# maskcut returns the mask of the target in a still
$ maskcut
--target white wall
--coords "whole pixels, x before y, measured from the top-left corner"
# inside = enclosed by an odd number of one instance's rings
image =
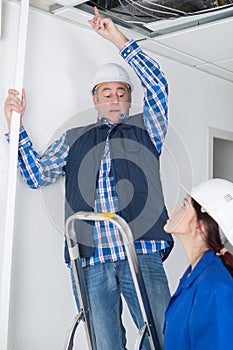
[[[65,339],[72,319],[76,312],[73,300],[68,272],[63,262],[63,243],[62,190],[61,183],[38,191],[27,189],[19,177],[17,187],[14,245],[11,297],[11,314],[9,332],[9,350],[58,350],[63,349]],[[25,118],[25,123],[36,148],[40,153],[44,150],[56,131],[63,129],[62,124],[71,125],[74,115],[81,124],[95,119],[89,87],[95,69],[104,62],[114,61],[126,65],[118,55],[116,48],[92,32],[30,9],[24,86],[26,90],[28,103]],[[177,186],[179,182],[179,175],[188,177],[191,167],[194,185],[208,177],[208,126],[233,131],[233,121],[232,117],[233,103],[232,94],[233,84],[162,57],[157,57],[168,78],[170,89],[170,129],[163,161],[163,180],[165,184],[165,192],[168,206],[172,206],[177,202],[180,195]],[[3,114],[3,104],[8,88],[14,85],[15,58],[17,37],[18,4],[3,2],[3,13],[2,36],[0,40],[0,77],[1,81],[0,98],[1,111],[0,128],[1,132],[0,145],[0,267],[2,254],[1,250],[4,231],[4,223],[7,177],[8,148],[3,136],[6,126]],[[174,290],[187,263],[182,249],[178,243],[166,264],[171,290]],[[169,160],[173,153],[178,157],[175,140],[184,154],[186,150],[190,157],[189,167],[179,165],[177,171],[175,162],[172,166]],[[134,102],[141,99],[142,93],[138,91],[134,93]],[[137,80],[131,75],[137,88],[139,87]],[[80,111],[91,109],[85,114]],[[174,129],[179,134],[174,137]],[[169,140],[174,141],[174,149]]]

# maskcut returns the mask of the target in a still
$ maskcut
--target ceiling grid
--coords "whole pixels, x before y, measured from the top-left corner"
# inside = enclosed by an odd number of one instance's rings
[[[96,1],[72,0],[30,0],[31,7],[32,6],[50,13],[50,14],[79,26],[85,26],[90,29],[88,21],[93,15],[93,6],[98,5],[100,13],[112,17],[115,23],[119,24],[134,32],[136,40],[140,41],[141,46],[150,51],[219,77],[228,81],[233,82],[233,42],[232,38],[233,28],[233,1],[199,0],[190,2],[185,0],[165,0],[161,1],[157,0],[119,0],[100,0]],[[131,22],[130,17],[126,6],[130,6],[133,14]],[[127,19],[122,19],[122,11],[127,15]]]

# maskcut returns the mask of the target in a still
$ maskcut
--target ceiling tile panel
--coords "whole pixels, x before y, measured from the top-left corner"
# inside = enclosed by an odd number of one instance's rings
[[[232,59],[224,61],[217,62],[214,64],[220,67],[229,71],[233,72],[233,57]]]
[[[156,40],[160,41],[164,44],[177,50],[182,51],[188,54],[201,59],[207,62],[215,62],[229,59],[233,57],[233,18],[226,20],[204,25],[187,30],[181,31],[156,38]]]
[[[87,13],[76,9],[68,8],[61,8],[60,10],[56,11],[56,16],[60,17],[65,18],[73,22],[80,24],[88,25],[88,21],[92,16]]]
[[[86,0],[59,0],[57,1],[53,1],[56,3],[60,4],[64,6],[74,5],[78,5],[86,2]]]
[[[157,42],[157,38],[155,41],[155,39],[153,40],[140,41],[140,46],[145,49],[149,51],[154,53],[159,54],[165,57],[170,58],[179,62],[182,63],[186,64],[190,66],[196,66],[204,63],[201,59],[197,58],[185,53],[175,49],[176,48],[167,47],[167,46]]]
[[[212,64],[207,64],[203,65],[197,66],[198,69],[209,73],[211,74],[227,80],[233,82],[233,72],[231,72]]]

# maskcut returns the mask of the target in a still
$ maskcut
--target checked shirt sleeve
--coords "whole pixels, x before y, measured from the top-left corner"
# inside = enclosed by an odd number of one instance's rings
[[[38,188],[42,186],[46,186],[54,182],[60,175],[64,175],[64,171],[63,169],[66,163],[68,152],[68,146],[66,140],[66,134],[64,134],[48,148],[46,152],[40,157],[38,153],[33,149],[31,141],[25,129],[21,127],[19,138],[19,143],[18,162],[21,174],[24,180],[30,188]],[[6,137],[9,141],[11,136],[7,133]]]
[[[132,39],[119,51],[124,60],[133,68],[140,80],[144,91],[144,109],[143,113],[145,126],[150,137],[158,152],[160,152],[166,135],[168,123],[168,87],[166,79],[163,73],[161,72],[159,64],[145,53]]]

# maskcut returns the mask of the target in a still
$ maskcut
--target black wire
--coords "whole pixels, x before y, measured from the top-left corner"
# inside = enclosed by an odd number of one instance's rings
[[[141,18],[151,18],[151,16],[147,14],[145,15],[140,15],[136,14],[132,15],[132,14],[124,5],[120,3],[121,6],[124,7],[127,12],[125,12],[113,9],[107,9],[100,5],[95,1],[91,0],[90,0],[87,2],[94,6],[96,6],[101,10],[107,13],[111,12],[114,13],[123,15],[136,18],[136,19]],[[159,16],[158,19],[161,19]],[[120,0],[117,1],[120,2]]]
[[[157,20],[161,20],[162,18],[159,16],[151,16],[151,14],[147,15],[149,14],[143,11],[141,11],[141,13],[146,13],[142,15],[134,14],[132,14],[127,8],[121,1],[122,0],[118,0],[121,4],[121,6],[125,8],[125,9],[130,15],[130,17],[137,18],[135,19],[140,18],[146,19],[145,18],[151,19],[152,18]],[[136,11],[137,9],[140,13],[140,9],[139,11],[136,7]],[[129,3],[127,0],[125,0],[125,1]],[[132,6],[131,2],[130,5],[131,6]],[[134,5],[133,8],[135,8]],[[142,23],[143,25],[143,22]]]
[[[166,7],[166,9],[170,9],[170,12],[164,10],[160,10],[150,7],[148,9],[150,12],[154,12],[158,13],[158,16],[161,12],[161,15],[167,15],[180,16],[180,13],[175,13],[175,11],[171,8]],[[144,6],[144,2],[141,3],[136,1],[131,0],[131,2],[137,6],[140,10],[140,8],[147,9],[146,6]],[[147,1],[145,0],[145,3],[152,5],[156,7],[157,6],[161,8],[160,5],[152,3],[153,2]],[[162,8],[164,9],[163,5]],[[181,13],[184,14],[184,12]]]
[[[94,6],[97,6],[97,8],[105,12],[109,12],[110,11],[115,13],[129,15],[125,13],[124,12],[120,11],[114,9],[108,10],[99,4],[96,3],[98,2],[91,0],[90,0],[87,2]]]
[[[122,0],[118,0],[121,5],[126,11],[130,16],[130,17],[138,19],[138,18],[143,17],[145,16],[143,16],[138,17],[138,15],[135,15],[130,12],[121,1]],[[149,18],[151,17],[147,15],[147,18]]]
[[[133,8],[144,14],[146,14],[148,17],[148,13],[142,10],[138,9],[135,5],[135,3],[132,4],[129,0],[125,0],[126,2],[127,3]],[[151,15],[150,13],[149,16],[149,17],[155,19],[161,19],[161,17]],[[122,3],[122,5],[126,10],[126,8]],[[119,0],[117,1],[121,2],[121,0]]]
[[[186,13],[185,11],[181,11],[181,10],[166,6],[156,3],[146,0],[144,0],[144,2],[152,5],[156,7],[157,7],[170,10],[171,11],[175,12],[179,15],[182,15]]]
[[[224,8],[224,9],[228,8],[233,7],[233,4],[229,4],[227,5],[219,6],[216,8],[209,9],[197,11],[195,12],[189,12],[184,15],[184,17],[189,16],[194,16],[196,15],[210,13],[220,11]],[[183,17],[182,15],[181,17]]]
[[[143,15],[139,14],[132,14],[122,2],[121,0],[118,0],[119,4],[120,5],[124,8],[125,12],[114,9],[107,9],[102,6],[98,3],[98,1],[89,0],[88,3],[92,4],[93,6],[97,6],[97,7],[105,12],[110,12],[118,14],[125,16],[128,16],[136,19],[145,18],[143,19],[148,18],[146,19],[152,18],[157,20],[170,19],[175,19],[179,17],[172,17],[156,16],[151,15],[146,12],[139,9],[134,4],[136,3],[131,3],[127,0],[123,0],[125,1],[136,10],[141,13],[143,13]],[[219,6],[215,8],[197,11],[193,12],[189,12],[182,14],[178,16],[181,17],[195,16],[201,14],[212,13],[217,11],[221,11],[224,7],[224,9],[233,7],[233,1],[230,2],[232,3],[220,6]]]

